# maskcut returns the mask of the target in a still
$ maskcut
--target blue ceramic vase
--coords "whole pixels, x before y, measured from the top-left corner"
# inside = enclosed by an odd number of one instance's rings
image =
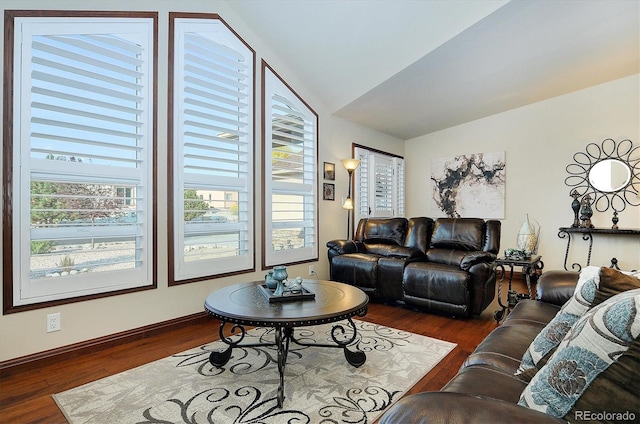
[[[277,282],[273,277],[273,271],[269,271],[265,276],[265,284],[267,288],[272,290],[276,288],[277,286]]]
[[[277,285],[274,294],[276,296],[282,296],[284,289],[284,281],[288,276],[285,266],[275,266],[273,269],[273,278],[277,281]]]

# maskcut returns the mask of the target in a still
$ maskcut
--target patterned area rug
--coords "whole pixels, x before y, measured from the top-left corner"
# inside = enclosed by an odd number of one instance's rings
[[[371,423],[415,384],[454,348],[455,344],[401,331],[380,325],[354,320],[359,334],[353,343],[368,356],[365,364],[358,368],[349,365],[341,349],[297,346],[291,343],[285,371],[285,396],[283,408],[277,408],[277,390],[279,381],[276,349],[269,347],[234,349],[231,359],[221,370],[209,364],[210,351],[223,349],[227,346],[219,341],[196,348],[54,395],[56,402],[71,423],[308,423]],[[332,324],[295,329],[296,337],[309,342],[328,343]],[[257,328],[248,331],[243,344],[273,341],[274,331],[268,328]]]

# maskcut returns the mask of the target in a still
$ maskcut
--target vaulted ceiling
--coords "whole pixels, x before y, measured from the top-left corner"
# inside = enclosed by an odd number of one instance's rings
[[[314,93],[331,113],[404,140],[631,75],[640,73],[640,0],[575,0],[555,1],[539,0],[499,1],[458,0],[454,1],[410,0],[230,0],[229,5],[247,22],[272,50]]]

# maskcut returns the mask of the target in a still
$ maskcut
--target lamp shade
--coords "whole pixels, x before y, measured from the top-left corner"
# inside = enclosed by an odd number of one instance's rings
[[[344,209],[351,210],[354,208],[352,199],[349,197],[346,197],[342,206]]]
[[[355,170],[359,165],[361,160],[352,158],[348,158],[346,159],[342,159],[341,161],[346,170],[351,171]]]

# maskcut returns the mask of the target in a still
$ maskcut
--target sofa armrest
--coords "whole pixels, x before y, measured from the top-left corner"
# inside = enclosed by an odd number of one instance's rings
[[[455,424],[461,423],[470,424],[502,423],[507,424],[518,423],[522,424],[567,423],[565,421],[531,409],[496,399],[460,393],[446,392],[423,392],[405,397],[392,406],[379,420],[379,424],[431,424],[435,423],[442,424],[448,423]]]
[[[536,291],[537,295],[536,299],[548,303],[561,306],[569,300],[574,293],[579,276],[578,272],[558,270],[547,271],[542,273],[537,282]]]
[[[460,268],[467,271],[474,265],[484,262],[485,263],[489,263],[494,262],[497,256],[493,253],[482,251],[473,251],[475,252],[470,252],[464,255],[460,264]]]
[[[351,240],[331,240],[326,243],[326,245],[329,249],[334,251],[334,254],[339,255],[360,252],[364,252],[364,246],[362,242]]]

